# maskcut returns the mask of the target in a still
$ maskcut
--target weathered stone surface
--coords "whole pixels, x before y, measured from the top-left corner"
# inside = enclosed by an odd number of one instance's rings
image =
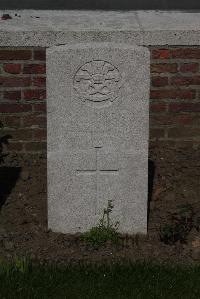
[[[62,44],[66,44],[95,41],[96,42],[116,42],[143,45],[147,46],[154,45],[193,45],[200,45],[200,12],[195,12],[161,11],[87,11],[77,10],[73,11],[41,10],[19,10],[16,15],[16,10],[5,11],[13,18],[8,20],[0,20],[0,46],[5,47],[10,46],[14,47],[31,46],[47,47]],[[0,15],[2,16],[5,12],[1,10]]]
[[[49,226],[52,230],[67,233],[83,232],[96,225],[102,216],[103,210],[107,205],[108,200],[112,200],[114,207],[111,216],[112,222],[120,221],[119,231],[126,233],[147,232],[147,188],[148,146],[149,80],[149,52],[146,48],[112,43],[88,43],[52,47],[47,50],[47,79],[48,101],[48,218]]]

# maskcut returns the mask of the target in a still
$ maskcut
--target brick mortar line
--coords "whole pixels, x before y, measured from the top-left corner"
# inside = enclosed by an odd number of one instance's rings
[[[168,72],[162,72],[160,73],[152,72],[150,75],[151,78],[155,77],[159,77],[164,78],[162,77],[167,77],[171,79],[172,78],[180,77],[187,78],[196,77],[200,76],[200,72],[199,71],[197,72],[178,72],[178,71],[174,73]]]
[[[40,117],[41,116],[46,116],[47,118],[47,114],[44,112],[36,112],[38,113],[31,111],[27,111],[29,112],[24,112],[25,114],[25,116],[32,116],[36,116],[36,115]],[[20,117],[24,117],[24,115],[21,115],[21,113],[10,113],[11,118],[12,117],[16,116]],[[3,116],[7,117],[7,114],[5,113],[0,112],[0,117],[5,117]]]
[[[1,59],[0,57],[0,65],[7,64],[23,64],[21,65],[26,64],[44,64],[46,63],[46,59],[41,60],[37,59]],[[1,49],[0,47],[0,51],[1,53]]]
[[[166,49],[181,48],[199,48],[199,45],[173,45],[167,44],[165,45],[150,45],[149,48],[153,49],[155,48],[162,49]]]
[[[198,58],[150,58],[150,64],[177,64],[175,63],[179,64],[192,63],[198,63],[199,65],[200,61],[200,57]],[[200,45],[199,48],[200,50]]]
[[[189,141],[196,142],[200,142],[200,139],[195,137],[185,138],[187,137],[182,137],[178,138],[176,137],[172,138],[168,137],[150,137],[150,141],[171,141],[182,142]]]
[[[195,102],[195,103],[199,102],[199,94],[197,93],[196,92],[194,98],[179,98],[178,96],[175,98],[168,98],[164,97],[156,98],[150,97],[150,101],[154,100],[157,101],[168,101],[170,103],[172,101],[180,101],[180,102],[184,101]],[[176,91],[174,88],[173,90],[167,89],[163,89],[159,88],[161,89],[154,89],[150,90],[153,92],[154,91],[169,91],[167,90],[172,91]],[[180,91],[182,90],[177,90]],[[185,89],[184,91],[186,91]],[[189,89],[188,90],[189,92]]]
[[[26,130],[30,129],[37,130],[47,131],[46,124],[45,126],[37,125],[32,125],[28,126],[24,125],[23,120],[23,118],[20,118],[19,121],[19,125],[7,126],[5,124],[4,128],[1,130],[5,130],[4,129],[7,130],[14,129],[12,130],[24,129],[28,129]]]
[[[45,85],[44,87],[40,87],[29,85],[30,86],[18,87],[20,86],[16,87],[5,87],[7,86],[1,87],[0,85],[0,92],[3,91],[3,92],[8,91],[13,91],[11,90],[15,91],[19,91],[30,90],[46,90]]]
[[[10,73],[3,70],[0,74],[0,77],[17,78],[21,79],[28,78],[32,76],[35,78],[39,77],[46,78],[46,74],[44,73],[37,73],[31,74],[33,73],[27,74],[23,73],[23,71],[22,71],[19,73]]]
[[[196,104],[200,103],[200,101],[197,99],[176,99],[178,98],[172,99],[164,99],[160,98],[160,99],[155,98],[151,98],[150,100],[150,104],[177,104],[187,103],[190,104]]]
[[[37,104],[46,102],[46,99],[43,100],[39,99],[30,99],[32,100],[24,98],[22,99],[16,100],[2,99],[0,103],[1,104],[12,104],[10,105],[15,104]]]
[[[162,141],[169,141],[184,142],[190,142],[188,141],[195,142],[200,142],[200,139],[195,137],[190,137],[190,139],[185,137],[177,138],[172,138],[174,139],[167,137],[169,138],[167,138],[164,140]]]
[[[2,73],[0,75],[5,74],[7,74],[11,76],[14,75],[12,76],[16,75],[14,76],[19,75],[17,76],[22,75],[26,76],[31,75],[36,75],[34,76],[43,75],[45,78],[46,76],[46,72],[42,73],[23,73],[23,68],[25,64],[15,63],[6,63],[1,66],[0,64],[0,67],[2,67]],[[12,73],[6,72],[3,68],[4,65],[13,65],[11,64],[15,65],[17,64],[21,66],[22,68],[21,72],[19,73]],[[36,64],[35,63],[33,64],[39,66],[44,64],[45,66],[45,63],[42,63]],[[25,65],[32,65],[32,63],[28,64]]]
[[[200,73],[199,71],[197,72],[175,72],[177,73],[163,72],[160,73],[156,72],[152,72],[150,76],[151,79],[155,77],[165,78],[166,77],[170,79],[170,80],[175,78],[192,79],[190,78],[200,77]],[[184,85],[179,85],[182,87],[184,87]],[[200,84],[198,85],[196,86],[200,86]],[[192,86],[194,85],[189,85]]]
[[[28,78],[32,79],[37,79],[38,77],[40,78],[41,76],[38,76],[41,74],[36,74],[32,75],[35,77],[31,78],[33,77],[31,75],[33,74],[21,74],[23,73],[16,74],[2,73],[1,72],[0,77],[14,79],[30,79]],[[46,78],[44,75],[42,78]]]
[[[154,117],[159,116],[159,117],[163,116],[163,117],[167,116],[166,117],[170,116],[173,117],[177,117],[177,112],[170,111],[166,113],[166,111],[155,112],[151,111],[153,112],[150,112],[150,117]],[[178,116],[185,116],[198,117],[200,116],[200,112],[194,111],[180,111],[182,112],[178,112]]]
[[[13,50],[11,51],[16,50],[27,50],[25,49],[29,50],[33,50],[31,49],[36,50],[43,50],[47,49],[47,47],[35,46],[15,46],[17,47],[13,46],[2,46],[1,48],[0,46],[0,51],[1,49],[6,50],[10,50],[8,51]]]
[[[34,64],[37,65],[46,64],[46,60],[40,60],[42,61],[37,60],[37,61],[35,60],[29,60],[31,59],[26,60],[18,61],[20,60],[13,61],[15,60],[1,61],[0,59],[0,64],[2,67],[3,70],[3,65],[6,64],[18,64],[22,65],[22,66],[26,64],[26,65],[30,65]]]
[[[178,124],[178,122],[175,126],[175,124],[171,125],[150,125],[150,129],[161,129],[165,130],[172,129],[179,129],[183,127],[184,125],[184,128],[195,129],[200,129],[200,124],[198,125],[194,125]]]
[[[187,90],[191,90],[195,91],[200,90],[200,84],[198,85],[191,85],[193,84],[185,85],[180,85],[176,84],[178,85],[173,84],[170,80],[168,84],[169,85],[161,86],[155,86],[151,85],[150,90],[159,89],[159,90],[162,89],[167,89],[172,88],[172,90],[184,90],[182,91]],[[153,76],[151,79],[154,77],[163,78],[165,77],[159,76]],[[178,76],[177,77],[185,79],[184,78],[183,76]],[[166,78],[171,79],[172,79],[172,78],[165,76]],[[175,75],[174,77],[176,77]]]
[[[18,131],[16,132],[23,131],[31,131],[32,133],[35,129],[39,130],[38,129],[42,131],[43,130],[45,129],[40,127],[39,128],[34,128],[28,127],[22,128],[24,127],[15,127],[17,128],[9,127],[5,127],[7,131],[7,128],[9,128],[9,131],[14,131],[12,132]],[[4,128],[1,130],[4,131]]]

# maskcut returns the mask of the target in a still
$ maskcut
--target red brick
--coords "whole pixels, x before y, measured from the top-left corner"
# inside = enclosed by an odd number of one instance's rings
[[[21,71],[21,64],[4,64],[3,67],[4,71],[11,74],[19,74]]]
[[[172,64],[168,63],[165,63],[161,64],[151,64],[151,72],[154,73],[176,73],[178,70],[178,65],[175,63]]]
[[[45,127],[46,125],[46,116],[38,116],[37,114],[35,115],[28,115],[23,117],[23,123],[24,127],[29,127],[34,126]]]
[[[29,143],[25,143],[25,150],[28,151],[46,151],[47,147],[47,146],[46,142],[33,142]]]
[[[171,54],[172,58],[176,58],[187,59],[199,59],[200,57],[200,48],[178,48],[176,49],[171,49]]]
[[[178,123],[182,125],[195,125],[200,124],[200,120],[199,116],[194,116],[190,114],[180,114],[178,117]]]
[[[159,146],[157,145],[161,146],[164,146],[166,148],[173,148],[175,145],[175,141],[169,140],[150,140],[149,143],[149,148],[151,149],[155,149]]]
[[[150,112],[162,112],[166,111],[166,109],[167,105],[162,103],[151,103],[150,106]]]
[[[152,77],[151,82],[152,86],[157,87],[163,87],[168,85],[168,77]]]
[[[177,117],[169,114],[159,114],[155,115],[151,115],[150,120],[150,126],[153,125],[151,126],[162,125],[167,125],[176,124],[177,122]]]
[[[46,72],[46,68],[45,64],[25,64],[23,69],[23,73],[26,74],[45,74]]]
[[[31,82],[31,79],[29,78],[12,77],[11,77],[0,77],[0,86],[5,87],[21,87],[30,86]]]
[[[24,98],[24,99],[29,100],[42,100],[46,99],[46,91],[44,90],[27,90],[23,92]]]
[[[150,125],[156,126],[157,125],[164,125],[162,126],[169,125],[192,125],[197,123],[195,121],[194,123],[195,117],[190,115],[191,114],[183,114],[178,115],[174,113],[165,113],[167,114],[163,114],[151,115],[150,120]]]
[[[38,141],[42,140],[46,140],[47,136],[47,132],[46,129],[37,129],[39,130],[34,130],[33,137],[34,140]]]
[[[159,140],[159,146],[160,145],[164,147],[171,148],[192,148],[194,141],[190,140],[185,141],[180,139],[179,140],[175,139],[176,140]],[[151,141],[151,146],[155,146],[154,147],[158,144],[158,142],[155,142]]]
[[[193,147],[194,141],[190,140],[184,140],[186,141],[179,139],[181,140],[176,140],[175,143],[175,147],[186,149],[190,148],[191,149]]]
[[[32,130],[31,130],[21,129],[23,130],[18,130],[14,133],[16,134],[13,134],[13,140],[20,140],[24,141],[28,140],[32,140],[32,134],[33,134]]]
[[[200,76],[194,76],[188,77],[190,76],[186,77],[182,76],[179,76],[171,78],[171,84],[175,85],[176,86],[183,86],[196,85],[200,85]]]
[[[21,141],[32,140],[33,131],[28,129],[18,129],[14,130],[3,130],[3,133],[6,134],[10,135],[12,136],[12,140],[14,140],[15,142],[15,140],[19,141],[19,140]]]
[[[156,128],[150,128],[150,139],[153,138],[163,138],[165,135],[165,131],[164,129]]]
[[[33,78],[33,84],[32,82],[33,86],[38,87],[45,87],[46,85],[46,78],[44,77],[35,77],[37,78]]]
[[[32,111],[32,106],[27,104],[0,104],[0,113],[19,113]]]
[[[173,90],[151,90],[150,97],[152,99],[194,99],[196,95],[196,92],[193,90],[175,90],[171,89]]]
[[[0,60],[27,60],[31,59],[32,55],[32,54],[31,50],[7,50],[3,49],[1,50],[0,51]]]
[[[170,50],[168,49],[153,49],[152,52],[152,58],[155,59],[169,59],[170,57]]]
[[[194,73],[198,72],[199,68],[199,64],[197,63],[183,63],[185,64],[181,64],[180,67],[180,71],[186,73],[186,72],[190,72]]]
[[[169,111],[174,112],[200,112],[200,103],[173,103],[169,104]]]
[[[22,99],[21,98],[21,91],[19,90],[17,91],[5,91],[3,95],[4,99],[7,100],[14,100],[14,101]]]
[[[17,152],[22,151],[23,147],[23,144],[19,142],[11,142],[13,143],[9,142],[9,144],[7,146],[7,150],[13,152]]]
[[[182,128],[172,128],[168,129],[168,137],[171,138],[187,138],[200,137],[200,128],[194,128],[184,127],[184,129]]]
[[[36,104],[32,107],[34,107],[34,111],[37,112],[46,112],[46,104]]]
[[[18,116],[5,116],[3,119],[3,121],[4,127],[8,127],[12,128],[16,127],[20,127],[20,119],[22,119]]]
[[[37,60],[45,61],[46,59],[46,50],[45,49],[43,50],[34,50],[34,59]]]

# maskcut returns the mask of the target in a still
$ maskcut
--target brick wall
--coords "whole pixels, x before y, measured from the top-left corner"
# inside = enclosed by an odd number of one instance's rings
[[[200,119],[199,115],[200,109],[200,47],[167,47],[161,48],[151,47],[151,78],[150,111],[150,137],[151,143],[158,143],[173,146],[193,146],[195,147],[200,145]],[[4,134],[12,135],[8,149],[9,151],[28,152],[37,152],[46,151],[46,123],[45,58],[45,49],[31,48],[0,48],[0,119],[4,125]]]
[[[200,143],[200,71],[200,47],[193,47],[191,48],[183,47],[159,48],[151,48],[151,91],[150,100],[151,104],[150,115],[150,134],[151,140],[166,144],[182,146],[192,146],[197,147]]]
[[[46,151],[46,90],[45,73],[45,49],[29,48],[9,49],[0,48],[0,119],[4,126],[4,130],[3,134],[7,134],[12,136],[8,150],[10,151],[31,152]]]

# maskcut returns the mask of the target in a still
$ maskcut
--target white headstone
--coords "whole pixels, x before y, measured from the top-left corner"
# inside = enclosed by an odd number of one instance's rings
[[[54,231],[66,233],[84,232],[97,225],[109,200],[111,200],[114,206],[111,216],[112,223],[119,221],[119,231],[125,233],[146,233],[147,229],[148,156],[149,112],[149,52],[147,48],[128,45],[109,43],[87,43],[52,47],[47,50],[47,79],[48,101],[48,218],[49,228]]]

